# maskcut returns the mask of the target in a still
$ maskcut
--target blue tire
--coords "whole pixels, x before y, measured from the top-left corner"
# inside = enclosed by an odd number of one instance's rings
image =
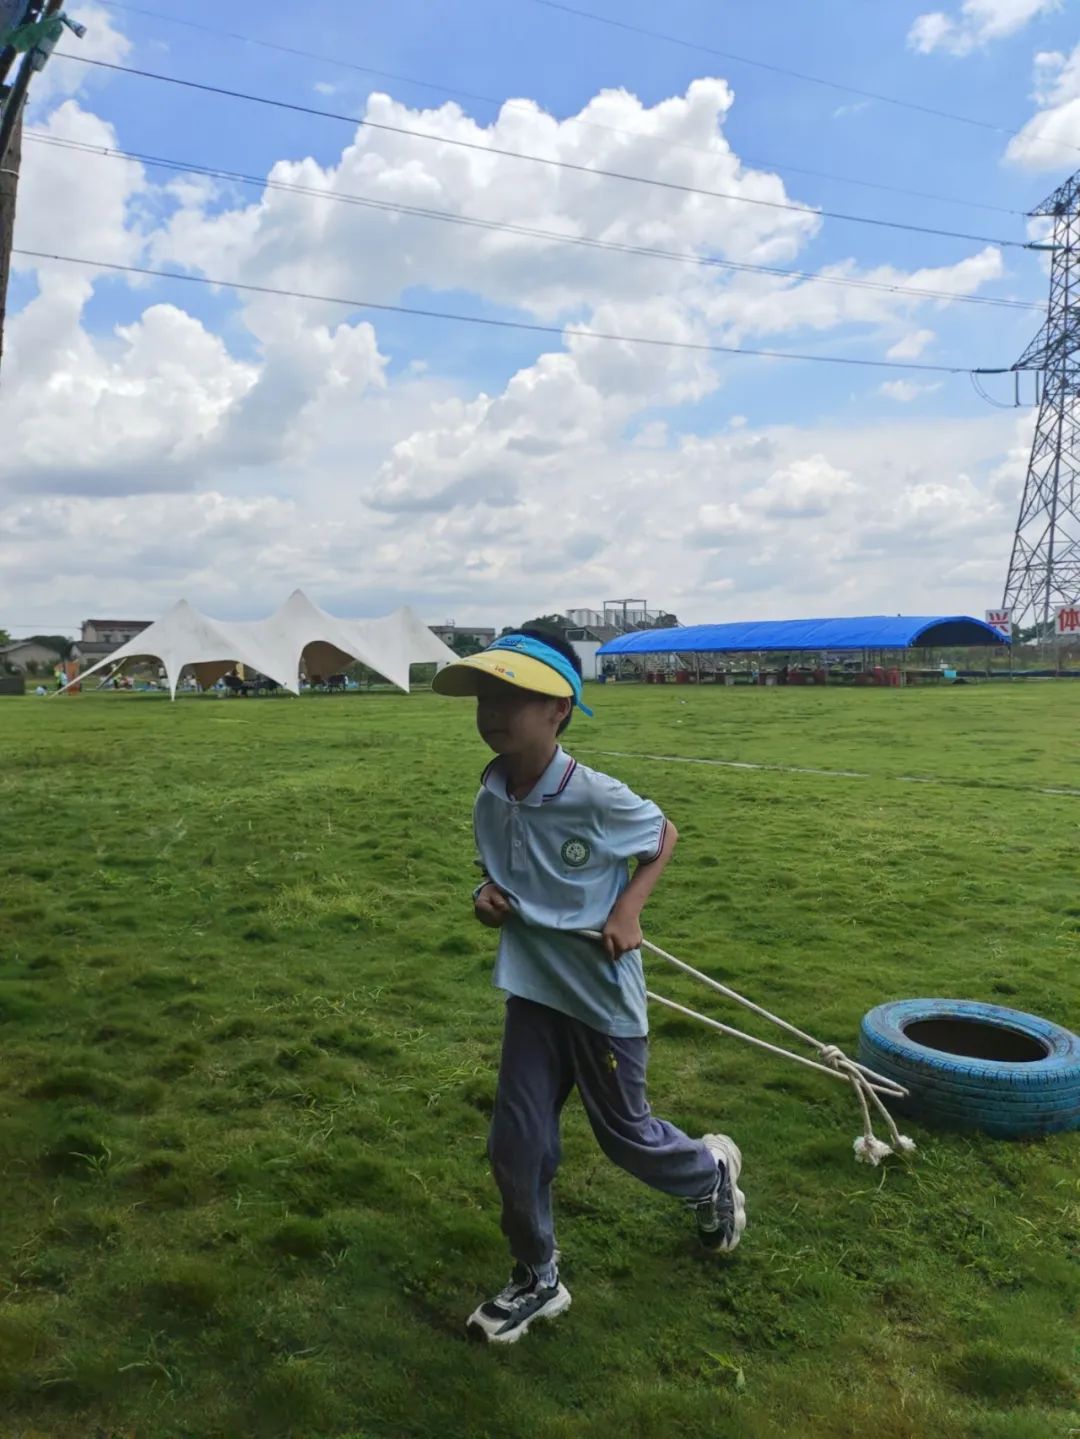
[[[1037,1135],[1080,1129],[1080,1038],[1062,1027],[1027,1013],[995,1005],[960,1000],[916,999],[886,1003],[871,1010],[862,1021],[858,1050],[859,1062],[907,1087],[910,1096],[905,1101],[887,1101],[889,1105],[928,1124],[951,1129],[980,1131],[1003,1138]]]

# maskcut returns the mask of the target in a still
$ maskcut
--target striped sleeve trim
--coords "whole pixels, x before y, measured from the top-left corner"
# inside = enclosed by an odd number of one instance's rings
[[[658,859],[662,853],[669,827],[668,821],[665,816],[662,824],[659,837],[655,851],[639,862],[643,863],[651,863]]]

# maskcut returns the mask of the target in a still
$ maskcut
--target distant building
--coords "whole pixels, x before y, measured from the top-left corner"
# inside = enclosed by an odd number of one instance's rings
[[[616,637],[622,631],[614,626],[598,623],[568,626],[564,633],[567,641],[571,644],[581,663],[583,678],[588,679],[596,678],[600,672],[596,656],[601,645]],[[569,622],[572,613],[579,615],[590,612],[578,611],[567,612],[566,618]]]
[[[81,637],[72,647],[71,657],[80,663],[81,668],[87,668],[112,654],[116,649],[134,639],[153,622],[103,619],[89,619],[82,622]]]
[[[566,638],[572,643],[596,641],[600,645],[616,637],[622,631],[614,626],[597,623],[590,625],[572,626],[568,625],[564,632]]]
[[[151,621],[114,620],[108,619],[88,619],[82,623],[81,642],[109,644],[113,649],[127,643],[150,626]]]
[[[582,608],[567,610],[564,615],[566,639],[571,643],[581,662],[584,678],[590,679],[598,676],[602,662],[597,660],[597,652],[602,645],[622,634],[641,629],[655,628],[666,623],[675,623],[675,617],[663,610],[651,610],[644,599],[606,600],[601,610]]]
[[[444,643],[453,648],[455,638],[465,639],[485,648],[493,642],[496,636],[495,628],[472,626],[459,626],[451,622],[446,624],[428,626],[432,633]]]
[[[34,640],[14,641],[0,648],[0,671],[7,667],[24,674],[34,667],[52,666],[60,662],[61,656],[57,651]]]
[[[645,599],[606,600],[600,609],[579,608],[566,610],[564,617],[566,625],[570,628],[587,628],[595,630],[602,628],[612,628],[617,634],[639,629],[656,627],[667,619],[675,620],[668,611],[651,609]]]

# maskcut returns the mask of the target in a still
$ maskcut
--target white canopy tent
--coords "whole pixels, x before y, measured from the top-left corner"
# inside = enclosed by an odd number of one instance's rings
[[[409,606],[387,616],[371,620],[337,619],[316,605],[298,589],[271,617],[255,622],[218,621],[204,615],[182,600],[128,643],[79,675],[78,683],[101,671],[116,672],[128,658],[154,658],[164,667],[173,700],[183,670],[190,666],[200,687],[208,688],[239,663],[274,680],[293,694],[298,694],[301,664],[310,677],[327,677],[358,660],[407,693],[411,664],[434,663],[440,667],[457,659],[455,653],[432,633]]]

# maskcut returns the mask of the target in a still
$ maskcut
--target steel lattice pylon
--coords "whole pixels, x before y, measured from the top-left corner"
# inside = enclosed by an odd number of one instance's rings
[[[1003,608],[1011,609],[1013,626],[1027,623],[1050,624],[1057,606],[1080,601],[1080,175],[1079,171],[1030,213],[1053,218],[1050,294],[1046,323],[1013,368],[1044,371],[1037,422],[1004,593]]]

